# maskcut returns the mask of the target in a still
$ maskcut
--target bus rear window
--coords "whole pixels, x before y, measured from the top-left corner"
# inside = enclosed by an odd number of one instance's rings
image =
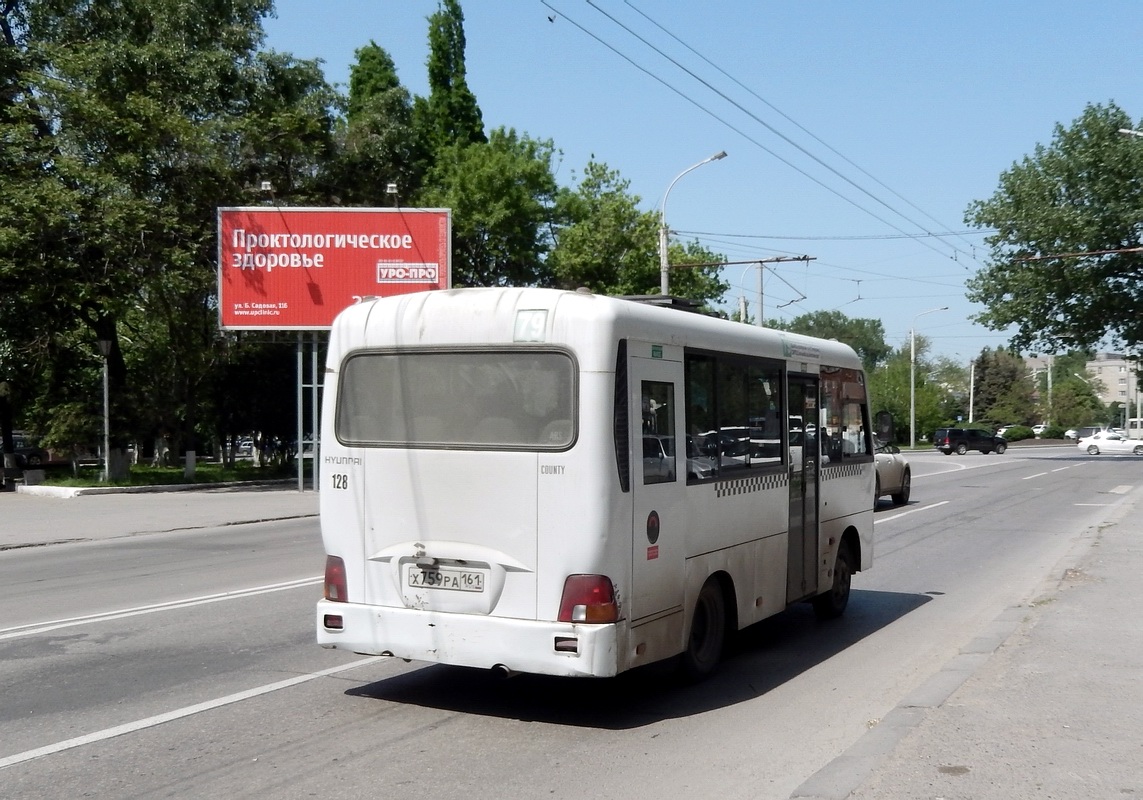
[[[576,372],[574,360],[564,351],[517,350],[364,352],[351,356],[343,365],[337,397],[336,438],[346,445],[447,448],[564,450],[572,445],[575,435]]]

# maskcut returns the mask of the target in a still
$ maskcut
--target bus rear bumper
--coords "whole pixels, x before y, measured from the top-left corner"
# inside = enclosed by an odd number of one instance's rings
[[[320,600],[316,610],[317,644],[362,654],[391,656],[404,659],[515,672],[574,677],[612,677],[619,671],[621,623],[591,625],[517,619],[336,602]],[[330,626],[338,616],[341,628]]]

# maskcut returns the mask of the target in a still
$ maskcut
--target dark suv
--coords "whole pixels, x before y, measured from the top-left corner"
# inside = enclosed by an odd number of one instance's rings
[[[988,430],[973,428],[938,428],[934,434],[934,446],[940,451],[947,455],[955,453],[962,456],[970,450],[977,450],[985,454],[992,452],[1003,454],[1007,448],[1007,442],[1003,437],[994,435]]]

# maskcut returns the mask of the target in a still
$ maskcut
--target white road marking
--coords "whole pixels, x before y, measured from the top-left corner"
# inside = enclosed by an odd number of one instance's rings
[[[0,641],[44,633],[63,628],[195,606],[286,590],[323,583],[323,577],[313,577],[241,590],[113,611],[84,616],[23,625],[0,630]]]
[[[276,682],[150,717],[19,753],[0,759],[0,770],[38,758],[156,726],[172,721],[279,690],[311,681],[318,678],[336,674],[373,663],[384,658],[377,656],[363,659],[344,665]]]
[[[1022,480],[1028,480],[1034,478],[1044,476],[1050,473],[1045,472],[1041,472],[1036,474],[1024,477]]]
[[[874,525],[884,522],[895,520],[913,513],[930,510],[944,505],[950,502],[946,500],[926,506],[909,510],[892,516],[874,520]]]
[[[1130,492],[1134,488],[1130,485],[1119,485],[1109,490],[1110,492],[1116,494],[1126,494]]]

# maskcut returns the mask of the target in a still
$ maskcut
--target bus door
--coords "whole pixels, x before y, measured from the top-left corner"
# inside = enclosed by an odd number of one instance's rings
[[[627,612],[628,619],[635,624],[641,619],[682,605],[686,521],[683,497],[686,490],[687,451],[682,426],[683,371],[682,362],[634,357],[630,360],[629,400],[632,452],[633,525],[632,530],[632,583]]]
[[[789,535],[787,593],[787,602],[794,602],[817,592],[818,512],[818,493],[820,461],[818,439],[819,431],[818,380],[815,376],[791,375],[788,380],[789,435]]]

